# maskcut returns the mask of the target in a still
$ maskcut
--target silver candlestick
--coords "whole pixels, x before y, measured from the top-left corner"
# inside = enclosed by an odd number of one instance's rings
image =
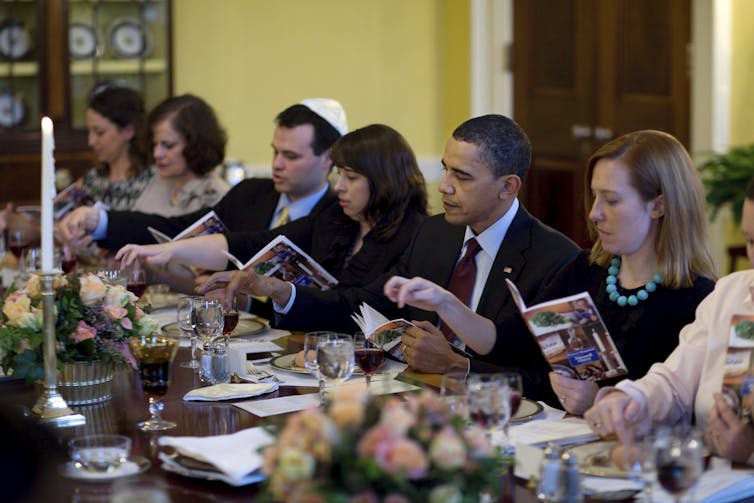
[[[44,333],[43,354],[45,376],[43,390],[32,409],[33,413],[37,414],[42,422],[59,427],[75,426],[85,424],[86,420],[83,415],[74,413],[57,390],[57,363],[54,307],[55,303],[53,285],[53,280],[61,271],[41,271],[36,273],[41,277],[43,288],[42,292],[43,300],[43,329]]]

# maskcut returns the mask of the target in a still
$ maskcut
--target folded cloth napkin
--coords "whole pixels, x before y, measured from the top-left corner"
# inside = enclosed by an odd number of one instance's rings
[[[184,395],[183,400],[188,401],[217,401],[252,397],[278,390],[278,382],[269,382],[267,383],[259,383],[219,384],[192,390]]]
[[[260,427],[246,429],[229,435],[201,437],[183,437],[163,436],[159,438],[158,443],[162,446],[171,446],[181,454],[213,465],[219,470],[228,476],[233,485],[240,484],[246,475],[261,468],[263,460],[262,454],[259,450],[273,443],[275,439],[273,435]]]

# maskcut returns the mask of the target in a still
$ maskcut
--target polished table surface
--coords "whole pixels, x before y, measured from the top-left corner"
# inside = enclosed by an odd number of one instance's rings
[[[141,389],[138,372],[125,370],[116,372],[113,384],[113,399],[104,403],[75,409],[87,417],[87,424],[83,426],[56,429],[54,433],[62,443],[73,436],[95,433],[119,433],[132,437],[132,455],[144,456],[152,462],[150,469],[139,477],[151,477],[168,491],[173,502],[192,501],[202,502],[253,501],[259,490],[258,485],[235,488],[220,482],[189,478],[167,472],[160,468],[161,463],[157,458],[157,439],[160,434],[175,436],[187,435],[202,436],[226,434],[280,419],[280,417],[263,419],[232,405],[232,401],[220,402],[186,402],[181,399],[186,392],[200,386],[198,374],[191,369],[180,367],[180,363],[188,359],[191,351],[181,347],[172,368],[171,384],[163,401],[165,405],[162,417],[177,423],[177,428],[159,434],[140,432],[135,424],[148,416],[146,399]],[[46,501],[107,502],[112,492],[112,483],[90,483],[67,479],[53,472],[46,483],[55,489],[44,496]],[[38,397],[34,387],[20,381],[0,382],[0,392],[7,402],[30,408]],[[263,399],[300,393],[316,392],[313,388],[280,387],[278,391],[259,397]],[[517,482],[515,502],[537,501],[535,497],[522,480]],[[407,372],[402,378],[436,386],[438,377]],[[290,352],[297,351],[301,345],[301,337],[295,335],[276,341]]]

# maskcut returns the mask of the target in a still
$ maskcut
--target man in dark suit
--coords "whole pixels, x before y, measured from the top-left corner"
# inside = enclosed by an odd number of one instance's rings
[[[329,155],[332,144],[347,131],[345,112],[336,100],[316,98],[305,100],[282,111],[275,119],[276,124],[272,142],[273,154],[271,179],[247,179],[234,186],[213,208],[206,208],[185,215],[167,218],[159,215],[127,211],[107,211],[92,207],[79,207],[60,222],[59,227],[62,237],[69,241],[78,239],[88,232],[83,241],[95,239],[100,247],[115,250],[128,243],[148,244],[155,241],[146,228],[150,226],[170,236],[176,235],[209,211],[214,210],[230,231],[257,230],[269,229],[281,224],[319,211],[336,202],[336,197],[329,187],[327,178],[332,166]]]
[[[525,300],[530,300],[578,251],[577,245],[560,233],[546,226],[530,215],[518,201],[517,196],[530,165],[531,149],[528,138],[514,121],[499,115],[489,115],[468,120],[459,126],[447,142],[443,158],[445,174],[440,184],[445,214],[432,217],[420,227],[408,249],[395,269],[366,287],[323,292],[286,285],[276,291],[269,291],[264,277],[250,276],[246,285],[229,285],[230,290],[239,287],[258,295],[268,295],[277,303],[278,327],[303,330],[326,329],[352,332],[357,329],[350,317],[364,301],[390,318],[403,317],[410,320],[437,322],[437,314],[410,307],[400,309],[383,295],[383,285],[390,276],[422,277],[445,287],[449,284],[455,267],[473,239],[482,247],[475,257],[474,281],[468,305],[481,315],[492,320],[517,308],[504,281],[508,277],[517,284]],[[424,372],[442,372],[454,368],[467,370],[483,363],[483,358],[472,353],[470,358],[454,351],[439,330],[420,329],[411,330],[415,341],[415,358],[408,358],[412,366]],[[531,336],[511,341],[509,353],[491,363],[502,366],[539,369],[543,361],[538,346]],[[538,390],[528,390],[530,396],[536,396]]]

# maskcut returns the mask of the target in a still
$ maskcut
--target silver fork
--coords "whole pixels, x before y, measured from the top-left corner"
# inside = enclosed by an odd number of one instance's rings
[[[279,383],[279,379],[273,374],[265,370],[257,368],[252,361],[247,361],[247,368],[250,372],[253,375],[259,380],[272,380]]]

